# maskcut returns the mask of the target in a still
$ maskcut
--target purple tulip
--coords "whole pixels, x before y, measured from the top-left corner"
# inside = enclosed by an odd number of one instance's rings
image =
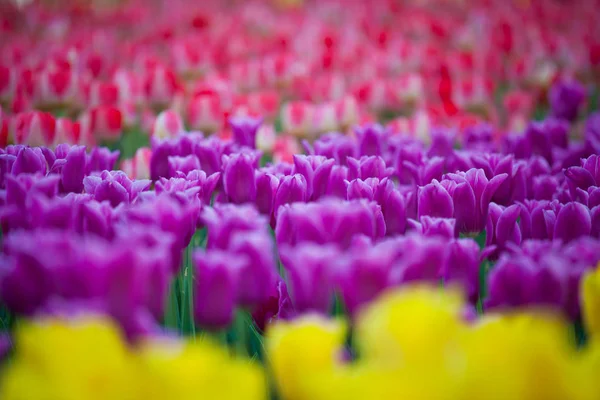
[[[339,257],[339,251],[334,245],[322,245],[310,243],[303,243],[293,247],[284,246],[280,248],[280,256],[288,279],[290,295],[296,312],[319,312],[326,315],[332,306],[333,296],[332,276],[334,264]]]
[[[417,201],[418,217],[420,218],[425,215],[433,217],[444,218],[451,218],[454,214],[454,203],[450,194],[437,180],[433,180],[431,183],[419,188],[418,191]]]
[[[419,221],[413,220],[409,220],[409,223],[414,230],[425,236],[439,236],[444,238],[451,239],[456,236],[456,220],[453,218],[441,218],[424,215],[420,217]]]
[[[294,155],[294,164],[293,173],[303,175],[306,181],[309,199],[317,199],[327,193],[327,190],[332,169],[335,163],[334,159],[328,159],[322,156],[314,156]]]
[[[587,120],[585,126],[585,144],[588,151],[595,154],[600,154],[600,112],[595,112],[590,115]]]
[[[379,178],[369,178],[364,181],[360,179],[355,179],[351,182],[347,182],[347,199],[350,200],[359,199],[374,200],[375,194],[379,185]]]
[[[385,178],[376,185],[374,199],[380,207],[385,223],[387,236],[391,236],[404,233],[406,229],[407,219],[407,195],[402,193],[395,188],[391,180]],[[375,187],[375,180],[370,181],[367,179],[368,184],[372,183]]]
[[[577,117],[585,99],[586,91],[584,87],[577,81],[561,81],[554,84],[551,88],[549,94],[549,99],[552,116],[570,121],[574,121]]]
[[[91,176],[85,177],[83,183],[86,193],[93,194],[95,199],[98,201],[108,200],[114,208],[121,203],[127,204],[135,200],[139,193],[150,188],[151,180],[139,180],[131,181],[123,171],[104,171],[98,176]]]
[[[229,119],[229,124],[232,130],[233,136],[233,140],[239,145],[248,147],[253,149],[256,148],[256,138],[258,130],[262,122],[262,118],[240,117],[234,117]]]
[[[305,202],[308,198],[308,193],[306,180],[302,174],[295,174],[294,175],[286,176],[281,179],[275,195],[273,208],[274,216],[277,219],[278,210],[282,205],[297,202]]]
[[[56,175],[51,175],[44,177],[40,175],[24,174],[16,175],[6,175],[5,204],[12,204],[20,206],[25,206],[27,199],[30,195],[39,193],[48,198],[52,198],[57,194],[60,177]]]
[[[220,204],[213,207],[205,207],[202,212],[201,219],[206,225],[208,230],[207,239],[207,248],[225,250],[229,248],[233,235],[239,232],[249,233],[255,231],[266,232],[268,221],[258,213],[257,209],[251,205],[236,206],[231,204]]]
[[[360,179],[375,178],[382,179],[391,176],[394,172],[392,168],[387,168],[384,159],[379,156],[363,156],[358,160],[354,158],[350,157],[347,159],[348,165],[348,176],[349,180],[360,178]]]
[[[200,163],[198,159],[195,155],[188,155],[184,157],[178,156],[172,156],[168,157],[169,173],[168,177],[170,178],[178,176],[179,173],[186,175],[192,171],[201,169]]]
[[[336,260],[331,258],[331,265],[339,264],[335,270],[335,279],[344,303],[345,308],[350,315],[354,316],[362,305],[366,304],[374,299],[391,285],[391,277],[390,277],[394,254],[385,250],[383,246],[373,245],[363,249],[359,248],[355,248],[346,255]]]
[[[454,148],[454,144],[456,140],[457,134],[455,131],[446,129],[441,129],[437,128],[439,129],[434,129],[431,133],[431,144],[426,155],[431,158],[434,157],[443,157],[441,158],[451,157]]]
[[[269,299],[255,309],[252,315],[254,321],[260,331],[264,332],[268,324],[273,320],[286,319],[293,317],[296,313],[293,306],[292,301],[289,295],[285,281],[278,279],[272,287]]]
[[[457,221],[457,227],[459,231],[467,233],[480,232],[485,226],[487,218],[489,204],[493,196],[502,183],[507,179],[507,174],[500,174],[488,180],[482,169],[471,169],[466,172],[447,174],[444,179],[450,181],[449,186],[454,203],[454,216]]]
[[[257,190],[256,199],[256,205],[260,213],[269,217],[273,214],[275,197],[280,184],[280,180],[275,175],[261,171],[256,173],[256,186]]]
[[[338,164],[346,165],[347,157],[356,157],[358,154],[357,146],[355,142],[351,137],[338,133],[328,133],[320,137],[310,146],[307,142],[303,142],[303,145],[308,149],[307,154],[322,156],[335,159]]]
[[[484,123],[472,126],[465,129],[464,136],[463,144],[464,148],[469,150],[484,151],[489,151],[493,149],[493,127],[489,124]]]
[[[402,245],[403,251],[401,256],[394,266],[394,271],[391,278],[395,284],[417,281],[436,282],[442,277],[443,270],[446,260],[446,240],[439,237],[427,237],[416,235],[411,235],[404,238]]]
[[[445,160],[440,157],[433,157],[422,162],[422,164],[418,165],[408,161],[403,162],[403,168],[412,174],[414,184],[421,186],[425,185],[435,180],[441,180],[445,167]]]
[[[424,163],[424,151],[422,143],[411,143],[409,144],[398,148],[394,155],[394,161],[392,164],[394,168],[400,184],[411,184],[415,183],[415,175],[414,166],[421,167]]]
[[[238,300],[240,304],[249,307],[254,307],[259,305],[268,299],[271,287],[275,281],[277,274],[275,256],[271,235],[263,231],[246,232],[240,231],[232,235],[229,247],[230,254],[238,256],[245,261],[242,265],[239,272],[240,276],[240,286],[238,292]]]
[[[339,201],[332,199],[328,199],[319,202],[311,203],[298,203],[282,206],[279,212],[275,231],[277,242],[279,246],[287,244],[292,246],[304,242],[313,242],[321,244],[334,243],[346,249],[352,242],[352,238],[356,235],[364,235],[372,239],[383,237],[385,233],[385,224],[380,206],[372,202],[361,201]]]
[[[222,157],[225,152],[225,145],[221,140],[215,137],[210,137],[194,144],[193,147],[192,154],[195,154],[199,160],[203,170],[209,175],[211,175],[222,170]]]
[[[484,154],[472,156],[472,160],[475,167],[483,169],[487,178],[490,179],[500,174],[506,174],[507,178],[504,181],[497,189],[492,198],[495,203],[502,205],[509,205],[516,201],[522,201],[526,195],[526,182],[524,170],[524,166],[514,162],[514,157],[510,155],[488,154]]]
[[[496,246],[497,250],[494,257],[497,257],[497,253],[503,251],[506,247],[507,243],[513,243],[518,246],[522,240],[522,235],[520,227],[517,221],[521,214],[521,207],[515,203],[507,208],[491,202],[489,209],[488,218],[486,228],[486,246]]]
[[[386,150],[387,140],[389,136],[389,132],[380,125],[376,124],[371,124],[361,127],[356,127],[355,132],[358,144],[358,154],[361,156],[382,156]]]
[[[589,235],[592,228],[590,210],[583,204],[576,202],[571,202],[564,205],[560,210],[556,216],[556,221],[554,225],[554,231],[553,238],[567,242],[571,241],[582,236]]]
[[[198,250],[192,255],[196,269],[195,273],[194,302],[194,313],[195,321],[200,325],[208,329],[217,330],[226,328],[233,320],[237,296],[240,284],[240,270],[245,261],[243,257],[215,249],[208,251]]]
[[[155,181],[162,177],[169,177],[170,175],[169,157],[177,156],[181,156],[181,147],[179,139],[168,139],[160,140],[153,137],[152,140],[152,154],[150,162],[150,175],[152,180]]]
[[[85,175],[89,175],[93,172],[99,172],[105,170],[113,170],[115,164],[118,159],[120,154],[119,150],[111,151],[110,149],[103,147],[94,147],[91,151],[87,156],[85,166]]]
[[[221,173],[215,173],[209,176],[202,170],[195,169],[186,174],[182,172],[178,172],[175,177],[169,179],[165,178],[161,178],[156,184],[156,193],[159,194],[165,192],[170,193],[179,192],[186,193],[187,197],[191,198],[197,194],[205,204],[209,204],[213,194],[220,181]]]
[[[230,202],[237,204],[254,202],[256,197],[256,189],[255,172],[258,165],[259,158],[257,153],[245,152],[229,155],[223,155],[223,178],[224,190]]]
[[[45,175],[48,167],[44,156],[40,148],[24,147],[20,149],[12,166],[12,175],[18,175],[22,173],[33,173],[31,174],[40,173]]]
[[[446,259],[441,271],[441,275],[445,282],[458,282],[465,290],[469,300],[473,304],[477,301],[479,294],[480,249],[478,244],[473,239],[455,239],[449,241],[446,246]]]

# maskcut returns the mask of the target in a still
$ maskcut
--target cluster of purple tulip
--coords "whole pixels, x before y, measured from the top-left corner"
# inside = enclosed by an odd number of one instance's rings
[[[429,144],[419,139],[394,134],[378,125],[359,126],[353,135],[327,134],[304,146],[307,154],[294,156],[293,163],[271,163],[254,147],[260,119],[238,118],[230,120],[234,140],[226,141],[196,133],[183,133],[174,139],[152,140],[151,180],[130,180],[123,172],[112,170],[119,153],[100,148],[60,145],[54,149],[16,145],[0,150],[0,220],[3,236],[0,288],[0,299],[14,314],[59,313],[90,309],[107,313],[118,320],[129,338],[161,330],[172,280],[180,273],[191,274],[193,305],[189,309],[199,327],[218,331],[232,324],[237,307],[251,312],[260,331],[271,318],[286,318],[309,311],[327,313],[340,305],[350,316],[387,288],[415,280],[463,285],[471,302],[470,315],[491,308],[530,305],[557,307],[575,321],[579,316],[578,282],[584,271],[600,262],[600,115],[589,116],[581,139],[570,138],[571,122],[564,118],[565,102],[555,114],[541,122],[531,122],[522,135],[497,138],[488,124],[472,127],[460,136],[448,129],[435,131]],[[192,240],[196,232],[206,232],[205,246]]]

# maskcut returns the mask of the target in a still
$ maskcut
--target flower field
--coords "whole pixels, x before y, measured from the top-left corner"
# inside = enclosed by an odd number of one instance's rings
[[[600,400],[600,60],[600,2],[592,0],[63,0],[0,1],[0,400],[272,399],[285,400],[379,399],[442,400]]]

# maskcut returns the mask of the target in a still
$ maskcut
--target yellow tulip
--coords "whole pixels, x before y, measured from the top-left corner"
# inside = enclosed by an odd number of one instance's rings
[[[590,339],[596,341],[600,341],[600,264],[595,270],[589,272],[583,277],[581,285],[582,310],[585,324]]]
[[[451,362],[456,355],[458,335],[466,328],[461,319],[461,312],[463,308],[463,299],[458,291],[451,290],[443,291],[423,286],[415,286],[387,293],[374,302],[359,315],[356,328],[355,339],[361,359],[396,366],[431,365],[442,362]]]
[[[277,386],[284,399],[288,400],[305,399],[311,398],[307,395],[306,387],[310,386],[310,381],[321,374],[331,373],[339,364],[340,352],[346,333],[345,325],[338,321],[333,321],[314,315],[307,315],[290,322],[281,321],[271,326],[267,333],[267,345],[268,363],[276,380]]]
[[[468,352],[468,370],[463,399],[499,399],[530,400],[591,399],[588,383],[588,376],[582,372],[581,358],[577,355],[567,323],[556,315],[537,313],[501,315],[484,318],[465,337],[465,347]]]
[[[139,385],[135,370],[131,368],[131,354],[119,336],[118,330],[109,320],[85,318],[69,322],[50,319],[33,322],[24,321],[19,324],[15,336],[17,355],[7,367],[0,386],[0,398],[6,400],[29,399],[58,399],[62,400],[99,399],[134,399]]]

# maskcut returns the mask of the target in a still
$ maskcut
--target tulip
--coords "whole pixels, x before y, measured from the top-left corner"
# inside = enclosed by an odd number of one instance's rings
[[[207,248],[212,249],[214,248],[224,250],[229,249],[234,234],[241,232],[264,231],[267,227],[268,221],[262,216],[258,212],[252,205],[246,204],[240,206],[236,206],[232,204],[219,204],[212,207],[205,207],[202,212],[201,218],[202,222],[206,224],[208,232],[207,237]]]
[[[301,102],[293,102],[282,105],[281,116],[283,131],[297,137],[307,137],[311,132],[311,128],[315,110],[311,103]]]
[[[334,158],[340,165],[346,165],[347,157],[357,157],[357,150],[355,142],[353,141],[351,137],[337,133],[328,133],[315,140],[311,146],[307,143],[304,145],[309,147],[307,153],[317,155],[324,156],[328,158]]]
[[[201,170],[195,169],[186,174],[182,172],[179,172],[175,175],[178,177],[169,179],[161,178],[156,184],[156,193],[159,194],[163,192],[174,193],[181,192],[199,196],[205,204],[209,204],[211,200],[214,191],[220,181],[221,174],[217,173],[207,176],[205,172]]]
[[[16,143],[21,144],[27,144],[31,146],[48,146],[53,143],[56,135],[56,119],[49,113],[38,111],[33,111],[19,114],[15,117],[14,138]]]
[[[152,150],[146,147],[142,147],[137,149],[132,159],[123,160],[121,164],[121,168],[127,175],[131,179],[150,179],[150,163],[152,156]]]
[[[208,329],[217,330],[226,328],[233,320],[235,306],[240,283],[240,271],[245,260],[238,255],[234,256],[226,252],[215,250],[206,251],[198,250],[193,255],[195,270],[194,304],[194,318],[198,324]]]
[[[175,138],[184,130],[183,122],[181,118],[176,111],[172,110],[166,110],[158,114],[154,123],[152,131],[152,135],[158,139]]]
[[[457,283],[463,287],[471,304],[475,304],[479,296],[480,292],[479,272],[480,270],[480,251],[479,246],[473,239],[456,239],[448,242],[447,247],[446,262],[442,269],[441,274],[445,283]]]
[[[425,236],[439,236],[450,239],[456,237],[456,220],[453,218],[446,218],[432,217],[424,215],[419,218],[419,221],[411,220],[408,221],[409,225],[415,230]]]
[[[262,122],[262,118],[253,118],[237,117],[231,119],[229,121],[233,134],[234,141],[239,145],[248,147],[252,149],[256,149],[256,141],[257,133]]]
[[[289,296],[286,284],[283,280],[280,279],[276,281],[268,300],[259,306],[252,314],[253,319],[260,331],[264,332],[267,326],[280,319],[287,319],[295,314],[291,300]]]
[[[229,245],[230,254],[238,256],[245,261],[240,269],[240,285],[237,298],[240,304],[249,307],[255,307],[267,300],[270,293],[270,288],[275,281],[277,274],[273,245],[271,237],[266,231],[258,231],[248,232],[240,231],[232,233]]]
[[[285,176],[281,179],[273,201],[273,207],[274,217],[277,218],[278,210],[282,205],[297,202],[305,202],[308,198],[308,193],[306,180],[302,174],[293,174],[295,175]]]
[[[487,217],[489,204],[493,196],[502,183],[506,180],[507,174],[498,174],[489,181],[485,176],[483,169],[471,169],[466,172],[445,175],[446,179],[450,180],[449,185],[454,203],[454,216],[457,221],[457,227],[460,232],[479,232],[484,228]]]
[[[271,216],[274,210],[274,206],[275,196],[278,190],[281,181],[274,175],[263,171],[259,171],[256,176],[256,189],[257,187],[256,206],[261,214]]]
[[[595,268],[597,269],[588,272],[582,280],[581,287],[581,293],[583,313],[587,334],[596,342],[600,337],[600,268]]]
[[[366,126],[357,128],[355,131],[358,141],[358,154],[362,156],[382,156],[386,150],[385,146],[387,137],[390,135],[381,125],[368,125]]]
[[[334,279],[339,288],[345,310],[352,316],[355,317],[361,308],[375,299],[387,288],[391,285],[391,273],[394,254],[386,250],[384,245],[376,245],[361,249],[356,249],[352,250],[344,257],[333,253],[336,258],[331,260],[331,265],[338,267],[334,269],[330,266],[330,271],[335,271]]]
[[[192,171],[196,170],[200,170],[201,166],[198,158],[194,155],[189,155],[184,157],[174,156],[168,157],[169,169],[169,177],[176,177],[180,173],[186,175]]]
[[[576,81],[562,81],[556,83],[550,88],[549,99],[552,115],[558,118],[565,119],[569,121],[573,121],[577,118],[586,96],[586,92],[584,87]]]
[[[189,127],[208,133],[217,132],[223,126],[225,113],[225,108],[220,95],[216,93],[209,93],[207,94],[199,94],[193,97],[189,102],[186,109]]]
[[[117,107],[100,106],[90,110],[89,128],[95,138],[98,139],[113,142],[118,140],[122,134],[123,118],[122,112]]]
[[[132,181],[121,171],[104,171],[98,176],[88,176],[84,178],[83,185],[86,193],[93,194],[95,199],[98,201],[108,200],[114,208],[121,203],[127,204],[135,200],[139,193],[150,188],[151,180],[140,180]]]
[[[94,147],[88,155],[86,163],[86,175],[88,175],[95,171],[100,172],[104,170],[112,170],[120,154],[119,150],[112,151],[107,148],[103,147]]]
[[[73,121],[67,118],[57,118],[56,121],[55,135],[53,145],[55,146],[62,143],[78,144],[82,141],[81,130],[81,125],[79,122]]]
[[[14,176],[22,173],[40,173],[45,174],[47,169],[47,162],[40,148],[21,147],[19,150],[13,163],[11,171]]]
[[[179,83],[173,71],[162,66],[157,66],[151,69],[144,78],[143,88],[147,101],[156,107],[164,107],[169,105],[172,101],[179,87]]]
[[[221,172],[222,166],[222,155],[224,154],[225,148],[223,142],[214,136],[196,143],[193,147],[193,152],[199,159],[201,167],[207,174],[211,175],[217,172]]]
[[[417,203],[418,214],[419,218],[426,216],[442,218],[451,218],[454,214],[454,205],[453,200],[450,194],[435,178],[432,183],[419,188],[418,192]]]
[[[157,139],[152,138],[152,156],[150,162],[150,175],[152,180],[157,180],[162,177],[169,177],[170,173],[170,169],[168,161],[169,157],[181,155],[181,144],[179,140],[175,139],[155,140]]]
[[[285,270],[289,285],[290,295],[294,308],[298,312],[317,312],[323,314],[327,314],[331,308],[333,299],[332,274],[332,266],[340,255],[335,246],[329,245],[324,246],[310,243],[304,243],[294,247],[281,247],[280,253]]]
[[[378,156],[363,156],[358,160],[349,156],[347,159],[348,167],[348,177],[352,180],[358,178],[362,179],[373,178],[382,179],[391,176],[394,172],[392,168],[387,168],[384,159]]]
[[[65,158],[54,162],[51,172],[60,172],[61,178],[61,191],[66,192],[81,193],[84,187],[83,182],[87,164],[87,157],[84,146],[72,146],[69,150]],[[56,167],[61,163],[60,167]],[[64,164],[60,162],[64,161]]]
[[[259,156],[256,153],[244,152],[243,153],[233,154],[229,156],[223,155],[223,178],[224,190],[229,199],[233,203],[238,204],[255,201],[256,195],[256,191],[255,172],[258,165]]]
[[[334,243],[344,248],[350,245],[355,235],[364,235],[372,239],[380,238],[385,235],[385,223],[381,209],[378,205],[372,202],[358,201],[341,201],[330,199],[314,203],[295,203],[281,207],[277,217],[275,233],[278,246],[288,244],[292,246],[305,241],[319,243]],[[324,229],[324,223],[328,223],[329,229]]]
[[[486,246],[497,246],[498,251],[503,251],[509,242],[518,245],[521,243],[522,237],[521,229],[517,221],[521,213],[521,207],[517,204],[507,207],[503,207],[491,202],[489,209],[489,213],[486,228]]]
[[[312,156],[298,155],[299,154],[293,156],[294,166],[293,174],[301,174],[306,181],[307,189],[307,194],[310,199],[317,199],[326,194],[332,169],[335,163],[334,160],[321,156]]]
[[[100,106],[117,106],[120,101],[120,93],[119,86],[115,83],[94,81],[90,87],[90,97],[89,106],[93,107]]]
[[[568,242],[585,235],[589,235],[592,229],[590,211],[585,205],[575,202],[570,202],[562,207],[556,216],[556,221],[554,225],[554,230],[553,239],[556,239]]]

